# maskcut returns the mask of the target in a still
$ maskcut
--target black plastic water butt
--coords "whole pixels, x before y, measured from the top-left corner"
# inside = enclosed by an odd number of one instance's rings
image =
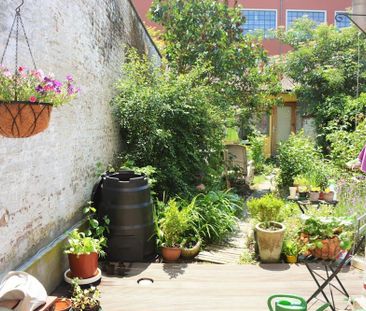
[[[101,216],[106,215],[110,218],[110,233],[108,237],[107,260],[112,261],[135,262],[149,261],[154,257],[155,253],[154,226],[152,201],[147,176],[140,174],[136,174],[132,171],[119,171],[121,172],[105,174],[102,178],[101,182],[94,193],[94,198],[97,198],[96,205]]]

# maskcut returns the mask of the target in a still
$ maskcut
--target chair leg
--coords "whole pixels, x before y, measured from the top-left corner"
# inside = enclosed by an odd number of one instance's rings
[[[305,264],[308,270],[318,287],[318,291],[317,289],[313,294],[307,301],[308,304],[312,299],[313,299],[321,292],[326,301],[329,305],[329,307],[333,310],[331,311],[335,311],[335,309],[334,307],[329,300],[327,296],[323,290],[326,285],[324,287],[325,281],[322,286],[320,284],[316,277],[314,273],[309,266],[308,263],[305,262]]]

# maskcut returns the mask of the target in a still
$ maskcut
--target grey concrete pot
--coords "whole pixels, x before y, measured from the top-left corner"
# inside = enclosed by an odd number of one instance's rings
[[[279,261],[282,249],[283,240],[284,240],[285,227],[283,224],[276,222],[272,222],[270,223],[279,230],[273,231],[264,229],[259,226],[263,223],[258,223],[255,228],[256,228],[256,235],[260,258],[262,263],[274,263]]]

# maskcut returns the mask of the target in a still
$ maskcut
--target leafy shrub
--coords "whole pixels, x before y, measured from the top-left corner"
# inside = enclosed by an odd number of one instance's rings
[[[118,94],[113,101],[114,110],[121,127],[123,143],[125,144],[123,159],[133,161],[134,165],[139,167],[150,166],[156,168],[156,192],[161,194],[165,191],[168,195],[190,193],[194,190],[195,175],[202,172],[206,174],[204,183],[209,184],[210,180],[220,172],[222,160],[221,154],[224,131],[224,120],[221,113],[214,104],[217,93],[213,90],[207,80],[201,77],[205,69],[196,68],[186,74],[176,74],[174,71],[156,67],[144,56],[138,56],[135,50],[131,50],[128,55],[128,61],[123,67],[123,77],[117,85]]]
[[[249,140],[250,142],[250,156],[254,163],[256,172],[258,173],[262,173],[264,169],[265,159],[264,151],[265,143],[265,136],[258,133],[257,134],[250,136]]]
[[[167,211],[171,208],[175,215],[183,215],[187,222],[184,233],[180,236],[186,241],[195,241],[200,240],[204,243],[208,243],[223,240],[229,233],[234,231],[237,225],[237,216],[241,213],[243,206],[243,200],[238,196],[229,192],[216,191],[212,191],[207,194],[200,194],[196,196],[191,200],[177,198],[170,200],[167,205],[160,201],[156,206],[156,219],[159,224],[163,224],[167,215]],[[159,226],[162,231],[164,231],[164,227]],[[158,233],[158,237],[164,232]],[[180,227],[180,221],[177,226]],[[172,226],[175,224],[172,221]]]
[[[223,240],[228,234],[236,229],[237,225],[237,217],[241,213],[243,206],[243,202],[241,198],[235,194],[228,192],[217,191],[215,192],[212,191],[207,194],[201,194],[195,197],[195,205],[191,210],[190,217],[192,218],[191,227],[205,243],[215,242]]]
[[[327,136],[327,138],[330,143],[331,148],[331,152],[330,156],[333,162],[340,167],[345,167],[345,164],[349,161],[356,158],[363,147],[365,143],[366,131],[366,119],[357,126],[355,131],[348,131],[344,129],[337,130]]]
[[[312,140],[304,135],[303,130],[298,133],[296,134],[291,134],[287,141],[281,143],[278,150],[278,160],[280,169],[279,182],[279,187],[289,187],[293,182],[294,177],[308,173],[310,171],[314,171],[320,166],[321,154],[316,148]]]
[[[284,201],[278,198],[272,194],[267,194],[262,197],[250,199],[247,203],[251,217],[255,218],[257,220],[262,223],[264,228],[268,228],[271,226],[270,223],[272,221],[276,221],[279,219],[280,211],[285,205]]]

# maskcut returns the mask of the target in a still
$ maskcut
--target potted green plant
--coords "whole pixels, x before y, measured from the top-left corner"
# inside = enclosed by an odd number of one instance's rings
[[[157,233],[157,242],[161,249],[162,254],[164,261],[169,262],[174,262],[180,257],[181,253],[181,243],[183,239],[183,233],[187,230],[189,218],[186,209],[180,210],[179,209],[177,201],[171,198],[165,206],[164,210],[161,217],[158,222]]]
[[[334,198],[334,191],[331,191],[330,188],[325,188],[324,192],[323,197],[325,201],[332,202]]]
[[[352,246],[353,230],[353,222],[351,217],[340,217],[330,216],[326,217],[302,215],[303,223],[301,239],[314,257],[327,260],[328,259],[332,260],[336,259],[341,250],[348,250]]]
[[[312,185],[310,187],[309,200],[314,202],[319,200],[320,194],[320,187]]]
[[[272,194],[268,194],[260,198],[255,198],[248,201],[247,204],[251,216],[259,222],[255,227],[260,259],[263,262],[278,262],[280,258],[284,236],[285,231],[285,227],[282,223],[276,222],[279,216],[280,210],[286,203]]]
[[[96,287],[92,286],[88,289],[81,289],[77,282],[77,279],[74,279],[72,284],[73,286],[73,291],[71,299],[72,303],[72,310],[75,311],[97,311],[101,310],[100,303],[100,293],[98,289]]]
[[[299,195],[299,199],[306,199],[308,195],[308,191],[309,181],[307,177],[303,175],[299,175],[294,178],[294,186],[297,186]]]
[[[300,251],[300,247],[296,240],[288,240],[286,239],[283,244],[283,248],[282,250],[286,258],[287,263],[291,263],[292,264],[297,262],[297,258]]]
[[[98,256],[104,256],[103,246],[105,239],[103,236],[99,238],[95,238],[88,236],[83,232],[79,232],[78,229],[74,229],[68,236],[68,243],[65,250],[65,253],[68,254],[69,264],[72,276],[84,279],[92,277],[96,275],[98,267]]]

